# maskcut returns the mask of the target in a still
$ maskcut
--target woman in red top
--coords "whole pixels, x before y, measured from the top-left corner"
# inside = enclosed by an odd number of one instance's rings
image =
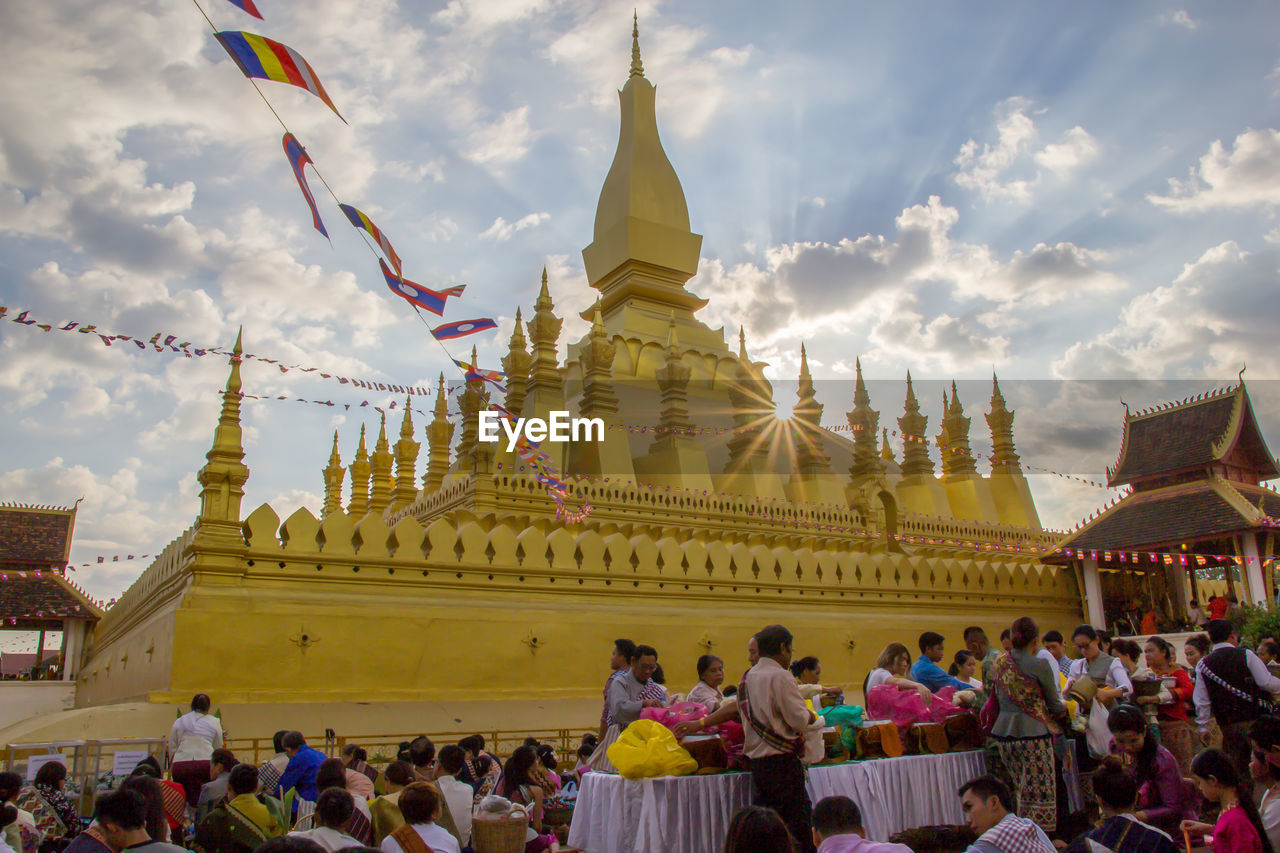
[[[1176,663],[1174,648],[1161,637],[1151,637],[1145,645],[1145,657],[1148,667],[1161,678],[1175,680],[1172,688],[1166,687],[1159,696],[1138,697],[1135,701],[1140,704],[1157,703],[1157,718],[1162,744],[1173,754],[1184,777],[1190,776],[1190,765],[1196,751],[1191,727],[1188,720],[1187,707],[1191,701],[1194,687],[1189,675]]]

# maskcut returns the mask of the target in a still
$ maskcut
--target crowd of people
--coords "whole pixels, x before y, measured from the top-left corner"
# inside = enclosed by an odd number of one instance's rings
[[[328,758],[296,731],[280,731],[273,736],[274,755],[262,764],[242,763],[225,745],[220,720],[209,714],[210,698],[202,693],[193,698],[190,711],[176,720],[169,737],[170,768],[167,780],[156,757],[146,756],[117,788],[96,796],[92,822],[85,826],[65,789],[67,767],[54,761],[41,766],[30,786],[16,773],[0,773],[0,853],[178,853],[187,849],[200,853],[336,853],[460,853],[471,848],[472,832],[490,801],[523,806],[529,818],[525,852],[558,851],[560,840],[543,825],[543,804],[576,774],[560,774],[555,747],[529,738],[503,762],[487,751],[483,735],[471,735],[439,748],[425,735],[401,744],[396,758],[380,770],[369,764],[367,752],[356,744],[345,744],[339,757]],[[589,755],[593,741],[579,752]]]
[[[567,782],[593,771],[611,771],[607,747],[646,710],[681,701],[702,704],[706,715],[674,726],[677,738],[740,720],[755,805],[733,816],[724,851],[902,853],[908,846],[868,841],[857,804],[841,796],[810,805],[805,768],[821,758],[823,719],[814,710],[843,701],[844,687],[822,684],[821,660],[792,655],[793,636],[783,625],[769,625],[750,637],[745,671],[738,683],[726,685],[726,662],[710,653],[696,660],[697,680],[686,695],[668,693],[654,647],[619,638],[613,645],[599,732],[585,736],[572,771],[562,774],[554,747],[530,739],[502,763],[476,734],[439,748],[426,736],[401,744],[397,757],[379,771],[354,743],[329,759],[296,731],[279,731],[273,739],[275,755],[260,765],[241,763],[224,744],[224,733],[206,695],[197,695],[169,733],[169,779],[154,756],[142,760],[118,789],[97,796],[92,823],[85,827],[65,790],[67,771],[60,763],[43,764],[29,785],[14,773],[0,774],[0,853],[172,853],[187,848],[202,853],[332,853],[347,849],[388,853],[458,853],[469,848],[479,805],[493,794],[529,809],[526,853],[558,850],[560,842],[543,823],[544,804]],[[865,696],[910,694],[929,704],[944,696],[958,713],[979,713],[986,736],[987,771],[956,792],[967,821],[977,836],[972,853],[1048,853],[1053,850],[1169,853],[1180,848],[1174,839],[1208,840],[1214,853],[1276,853],[1280,848],[1280,710],[1271,700],[1280,693],[1276,638],[1264,638],[1256,651],[1241,648],[1231,621],[1213,618],[1184,644],[1185,667],[1170,642],[1155,635],[1142,646],[1081,624],[1067,638],[1024,617],[1014,621],[994,648],[981,627],[969,627],[946,669],[946,637],[930,631],[917,637],[917,658],[901,643],[888,643],[862,684]],[[1098,822],[1081,832],[1073,818],[1097,806]]]

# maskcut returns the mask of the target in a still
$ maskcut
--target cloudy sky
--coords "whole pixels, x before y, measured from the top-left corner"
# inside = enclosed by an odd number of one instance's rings
[[[692,290],[713,301],[699,316],[733,336],[745,324],[753,357],[769,360],[779,381],[794,377],[803,339],[832,424],[842,421],[854,359],[860,356],[883,420],[900,415],[904,371],[926,381],[958,378],[983,450],[980,409],[994,368],[1018,414],[1018,445],[1029,464],[1095,477],[1116,455],[1122,410],[1232,382],[1242,363],[1272,436],[1280,435],[1277,269],[1280,264],[1280,11],[1273,3],[753,3],[638,3],[646,74],[658,87],[659,125],[704,247]],[[214,40],[196,5],[188,2],[67,0],[0,6],[0,42],[10,67],[0,86],[0,303],[44,322],[76,321],[147,339],[157,331],[202,345],[230,346],[241,324],[249,351],[354,376],[425,385],[445,366],[418,319],[386,292],[373,257],[315,177],[311,180],[333,243],[316,234],[280,147],[280,125]],[[289,44],[310,60],[349,126],[308,94],[274,82],[261,87],[339,197],[367,211],[395,243],[408,278],[430,285],[469,284],[454,317],[498,316],[501,332],[476,338],[491,362],[509,333],[515,306],[532,302],[544,264],[570,340],[584,331],[574,314],[592,301],[580,260],[617,138],[617,90],[627,77],[632,1],[258,0],[264,23],[223,0],[198,0],[218,28],[257,31]],[[197,510],[195,474],[210,443],[226,361],[183,358],[9,322],[0,325],[0,500],[80,504],[74,557],[157,550],[183,529]],[[247,461],[252,470],[245,506],[317,507],[333,429],[341,429],[344,457],[353,452],[360,418],[310,404],[245,402]],[[1031,478],[1047,526],[1066,528],[1109,494],[1042,473]],[[367,398],[350,388],[249,363],[245,391],[357,403]],[[100,597],[117,595],[143,566],[123,563],[80,571],[79,580]],[[923,400],[936,430],[938,398],[932,389]]]

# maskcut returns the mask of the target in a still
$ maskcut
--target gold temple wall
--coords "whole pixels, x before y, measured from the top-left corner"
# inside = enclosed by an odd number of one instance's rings
[[[1072,574],[1039,563],[1036,557],[1005,553],[912,556],[874,551],[875,540],[802,529],[820,514],[788,508],[793,518],[768,522],[707,517],[715,501],[681,507],[682,526],[661,527],[657,517],[676,508],[672,497],[654,494],[648,518],[624,525],[593,516],[594,526],[567,527],[547,518],[478,516],[461,509],[425,525],[406,517],[392,528],[372,514],[356,526],[342,513],[319,522],[304,508],[282,522],[269,506],[258,507],[244,523],[247,543],[234,573],[191,573],[192,549],[180,539],[130,589],[99,627],[78,694],[79,706],[136,700],[183,703],[203,691],[223,703],[421,702],[580,700],[598,697],[610,644],[619,635],[657,646],[672,692],[685,692],[696,680],[694,660],[709,649],[725,659],[731,679],[745,666],[745,641],[764,624],[781,621],[796,634],[796,654],[817,654],[823,661],[824,680],[857,688],[884,644],[897,640],[913,648],[919,632],[937,629],[958,649],[963,626],[982,624],[993,638],[1017,616],[1032,615],[1044,628],[1066,629],[1082,620],[1081,598]],[[503,477],[493,481],[504,506],[524,492],[536,503],[536,483]],[[971,527],[952,521],[931,532],[964,535]],[[751,530],[769,522],[780,530]]]

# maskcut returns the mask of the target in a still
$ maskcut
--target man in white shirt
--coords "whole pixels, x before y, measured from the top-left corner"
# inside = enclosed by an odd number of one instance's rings
[[[193,808],[197,805],[201,787],[211,779],[211,759],[213,751],[223,746],[223,732],[220,719],[209,715],[210,699],[207,694],[198,694],[191,700],[191,711],[177,719],[170,730],[168,745],[171,757],[171,774],[174,781],[182,785],[186,793],[188,804]]]
[[[460,847],[456,838],[433,820],[441,808],[440,794],[429,783],[415,782],[401,792],[399,806],[407,823],[393,831],[381,844],[380,853],[460,853]]]
[[[466,847],[470,842],[472,822],[472,809],[474,801],[474,792],[470,785],[457,780],[456,775],[461,772],[465,761],[465,752],[454,743],[441,748],[438,756],[435,781],[440,790],[458,833],[461,846]]]
[[[782,625],[769,625],[756,634],[760,659],[744,677],[738,696],[738,707],[745,733],[744,753],[750,760],[754,804],[774,809],[788,826],[801,853],[813,853],[810,819],[811,805],[805,785],[806,775],[802,759],[805,753],[805,736],[813,726],[822,726],[807,708],[794,678],[788,669],[792,655],[792,634]]]
[[[1132,682],[1123,664],[1120,660],[1101,651],[1098,632],[1089,625],[1079,625],[1073,633],[1072,641],[1082,656],[1071,664],[1068,674],[1068,682],[1063,693],[1068,694],[1073,683],[1084,674],[1090,675],[1097,684],[1098,689],[1094,699],[1109,707],[1113,701],[1132,695],[1133,687]]]
[[[1223,618],[1209,621],[1207,629],[1212,646],[1208,655],[1198,662],[1193,701],[1196,711],[1196,723],[1203,742],[1207,745],[1209,720],[1215,717],[1223,734],[1223,749],[1231,759],[1241,778],[1249,778],[1248,764],[1250,759],[1248,732],[1250,724],[1259,717],[1272,712],[1268,694],[1280,694],[1280,679],[1272,675],[1264,664],[1252,651],[1236,648],[1237,638],[1231,623]]]
[[[314,818],[317,825],[315,829],[290,832],[288,836],[308,839],[316,843],[329,853],[336,853],[340,850],[353,847],[363,847],[362,843],[344,832],[344,828],[351,819],[355,809],[354,801],[350,793],[341,788],[329,788],[321,792],[315,806]]]

